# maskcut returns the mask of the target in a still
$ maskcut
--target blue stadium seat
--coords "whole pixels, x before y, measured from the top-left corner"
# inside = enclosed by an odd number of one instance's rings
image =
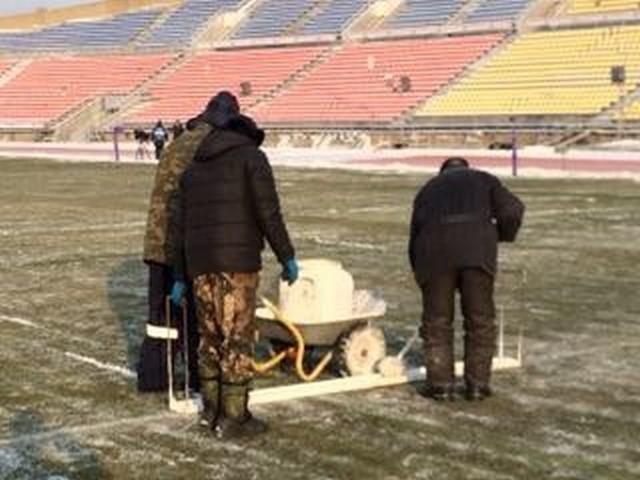
[[[159,14],[161,10],[145,10],[137,12],[121,14],[104,20],[67,22],[40,30],[27,32],[9,33],[0,33],[0,50],[30,51],[35,50],[45,51],[90,48],[119,48],[125,46],[153,22]]]
[[[339,33],[346,25],[364,6],[368,0],[332,0],[326,4],[322,10],[304,24],[300,33],[307,34],[316,34]]]
[[[279,36],[285,33],[292,25],[297,20],[312,7],[316,0],[267,0],[259,5],[253,14],[240,28],[234,35],[233,38],[249,38],[272,37]]]
[[[512,20],[518,17],[524,10],[530,2],[530,0],[485,0],[480,4],[471,12],[466,16],[465,21],[470,22],[482,22],[493,21]]]
[[[420,0],[406,0],[396,13],[387,20],[384,26],[386,28],[416,28],[441,25],[447,22],[453,15],[457,13],[462,5],[462,0],[434,0],[430,1]]]
[[[240,0],[187,0],[170,14],[168,18],[157,28],[154,29],[150,37],[145,41],[141,43],[146,46],[173,46],[188,43],[195,32],[200,28],[214,15],[218,14],[221,10],[226,9],[234,8],[238,5]]]

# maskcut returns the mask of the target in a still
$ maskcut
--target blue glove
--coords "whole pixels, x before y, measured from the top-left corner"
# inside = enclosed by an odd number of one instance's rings
[[[186,283],[181,281],[174,282],[170,296],[171,298],[171,302],[176,306],[180,306],[184,297],[186,289]]]
[[[283,266],[283,270],[281,276],[282,280],[287,281],[290,286],[298,279],[299,273],[299,267],[297,262],[295,258],[293,257],[286,262]]]

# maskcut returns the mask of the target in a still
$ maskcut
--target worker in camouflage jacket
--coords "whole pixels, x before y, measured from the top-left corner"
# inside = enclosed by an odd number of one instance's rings
[[[203,113],[187,122],[187,131],[174,141],[164,150],[157,167],[151,196],[144,242],[144,261],[149,267],[148,303],[149,307],[146,335],[141,349],[140,360],[138,364],[138,390],[143,391],[161,391],[167,389],[167,376],[166,353],[167,338],[178,339],[183,343],[183,332],[174,325],[167,325],[165,299],[171,290],[174,283],[172,267],[174,262],[173,253],[175,251],[172,225],[178,186],[182,173],[191,162],[199,145],[213,128],[214,105],[210,103]],[[189,329],[188,339],[189,363],[192,372],[197,371],[197,356],[198,334],[196,321],[188,321]],[[191,290],[185,292],[185,305],[190,319],[196,318]],[[199,384],[197,375],[191,375],[192,389],[199,390]],[[179,318],[181,306],[174,307],[174,317]]]
[[[427,369],[427,395],[437,400],[454,399],[454,360],[453,343],[454,297],[456,290],[460,291],[462,312],[464,317],[464,376],[466,397],[470,400],[480,400],[491,394],[490,385],[491,369],[496,340],[495,311],[493,293],[497,262],[498,242],[514,242],[524,215],[524,204],[493,175],[469,168],[468,162],[461,158],[451,158],[442,165],[440,174],[428,182],[418,193],[414,202],[409,245],[409,257],[412,269],[423,294],[423,315],[421,331],[425,346],[425,361]]]
[[[199,352],[199,371],[204,408],[201,424],[221,438],[262,433],[267,425],[252,416],[248,408],[249,392],[254,373],[253,362],[256,329],[255,318],[256,296],[262,264],[261,255],[266,239],[283,268],[283,279],[293,283],[298,275],[298,267],[289,235],[282,216],[273,173],[267,158],[260,147],[265,135],[251,119],[240,114],[236,98],[228,92],[221,92],[216,98],[221,107],[214,130],[202,141],[193,161],[181,178],[178,223],[180,252],[176,262],[179,279],[176,283],[174,301],[179,303],[183,282],[190,281],[193,286],[201,338]]]

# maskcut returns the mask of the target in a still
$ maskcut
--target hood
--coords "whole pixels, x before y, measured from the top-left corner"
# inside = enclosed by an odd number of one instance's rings
[[[264,131],[258,127],[252,119],[244,115],[240,115],[236,118],[229,122],[226,128],[215,128],[203,141],[195,155],[194,162],[207,162],[215,159],[231,150],[241,147],[249,146],[258,147],[262,144],[265,136]]]
[[[208,124],[215,128],[226,128],[229,123],[237,119],[240,115],[240,106],[236,97],[231,93],[227,91],[222,91],[211,98],[203,112],[198,115],[187,122],[187,130],[193,129],[199,123],[203,122]]]

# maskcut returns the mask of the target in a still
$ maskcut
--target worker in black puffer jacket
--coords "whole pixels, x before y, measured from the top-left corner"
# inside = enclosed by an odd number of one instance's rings
[[[179,269],[193,284],[201,336],[199,352],[199,371],[204,404],[203,424],[222,438],[259,433],[266,429],[266,425],[253,417],[247,407],[250,384],[253,377],[252,363],[255,339],[255,307],[262,251],[266,240],[283,266],[283,278],[292,283],[299,275],[293,247],[283,219],[272,170],[266,155],[259,149],[265,135],[250,118],[240,114],[235,97],[224,91],[216,97],[225,108],[216,109],[222,115],[213,122],[217,126],[204,140],[197,151],[193,162],[184,173],[180,186],[179,229],[181,236],[183,266]],[[180,282],[178,282],[176,300],[180,300]]]

